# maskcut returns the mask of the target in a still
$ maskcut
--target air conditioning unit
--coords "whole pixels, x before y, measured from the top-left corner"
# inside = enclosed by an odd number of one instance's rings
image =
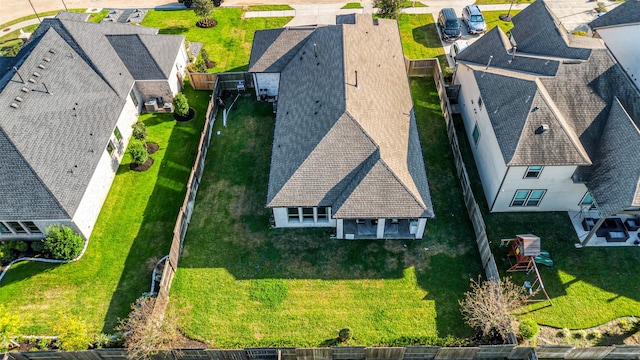
[[[156,98],[145,102],[145,108],[147,112],[153,113],[158,112],[158,106]]]

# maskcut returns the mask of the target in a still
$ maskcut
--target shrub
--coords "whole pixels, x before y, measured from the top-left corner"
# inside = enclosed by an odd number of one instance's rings
[[[132,159],[133,163],[138,165],[143,164],[147,161],[149,156],[146,148],[144,144],[139,141],[135,141],[130,144],[129,149]]]
[[[60,348],[69,351],[86,350],[90,343],[90,338],[86,324],[76,317],[70,314],[58,313],[59,317],[54,326],[53,329],[58,338],[60,344]]]
[[[204,48],[202,48],[200,53],[201,57],[204,62],[209,62],[211,61],[208,53]]]
[[[34,241],[31,243],[31,247],[32,251],[36,253],[40,253],[44,251],[44,245],[43,241],[39,240],[40,241]]]
[[[0,351],[6,351],[7,348],[12,338],[18,333],[19,329],[20,320],[17,314],[9,311],[3,304],[0,304]]]
[[[597,2],[597,6],[596,11],[599,13],[603,13],[607,12],[606,5],[604,2]]]
[[[564,328],[560,331],[559,331],[557,335],[558,337],[569,338],[571,337],[571,332],[568,328]]]
[[[1,243],[0,244],[0,264],[4,265],[12,261],[15,257],[14,252],[9,243],[10,242],[3,242]]]
[[[173,99],[175,112],[178,116],[182,116],[183,117],[188,115],[189,111],[189,106],[187,98],[182,93],[178,93]]]
[[[28,251],[29,247],[29,246],[26,242],[22,241],[15,241],[13,245],[14,250],[18,252],[19,253],[24,253]]]
[[[536,337],[538,334],[540,330],[537,323],[534,321],[530,319],[526,319],[521,322],[520,323],[518,328],[520,336],[524,339],[526,340],[530,340]]]
[[[54,259],[70,260],[76,258],[82,251],[84,244],[83,238],[79,235],[73,232],[73,230],[63,225],[51,225],[46,228],[47,237],[43,240],[44,248]]]
[[[141,121],[137,121],[133,126],[132,124],[133,132],[132,136],[136,139],[144,142],[147,138],[148,132],[146,125]]]
[[[108,347],[112,342],[112,336],[104,333],[94,334],[93,346],[94,348],[101,349],[104,347]]]
[[[587,332],[584,330],[578,330],[574,335],[576,339],[586,339],[587,335]]]
[[[344,328],[340,330],[338,334],[338,339],[342,342],[346,342],[350,340],[351,338],[351,332],[350,328]]]
[[[598,330],[592,330],[590,334],[589,333],[589,338],[592,339],[600,339],[602,337],[602,333]]]
[[[575,31],[573,32],[572,33],[572,34],[578,36],[582,36],[586,37],[587,35],[588,34],[584,31]]]

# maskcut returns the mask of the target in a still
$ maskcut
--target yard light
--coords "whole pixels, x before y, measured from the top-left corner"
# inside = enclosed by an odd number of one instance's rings
[[[32,9],[33,9],[34,13],[36,16],[39,22],[41,23],[41,19],[40,19],[38,14],[35,9],[31,1],[32,0],[28,0],[30,5],[31,5]]]

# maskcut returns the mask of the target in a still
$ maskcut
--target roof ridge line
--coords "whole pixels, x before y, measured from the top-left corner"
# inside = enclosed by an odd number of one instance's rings
[[[387,169],[400,185],[404,188],[407,193],[409,193],[416,203],[421,207],[426,210],[427,210],[427,206],[415,196],[412,191],[410,191],[406,185],[400,180],[383,159],[381,156],[378,162],[379,162]],[[417,190],[417,185],[416,188]]]

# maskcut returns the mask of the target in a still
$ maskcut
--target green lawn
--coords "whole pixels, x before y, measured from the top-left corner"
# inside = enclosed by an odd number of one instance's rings
[[[539,265],[540,272],[547,291],[552,299],[553,307],[543,302],[527,306],[520,318],[530,318],[541,324],[562,328],[578,329],[596,326],[622,316],[640,316],[640,284],[637,280],[637,275],[640,271],[640,258],[636,247],[614,248],[589,248],[577,249],[573,246],[578,240],[566,212],[538,213],[488,213],[488,208],[466,135],[462,131],[462,121],[460,118],[456,123],[467,167],[478,203],[483,211],[487,228],[488,236],[493,245],[498,267],[504,275],[513,276],[515,282],[520,283],[533,279],[520,273],[506,273],[509,263],[506,257],[506,250],[498,247],[501,238],[513,238],[515,234],[532,233],[541,237],[542,249],[549,251],[555,264],[552,268]]]
[[[336,230],[308,229],[269,229],[270,212],[264,208],[273,128],[273,117],[270,104],[256,103],[251,95],[241,98],[230,115],[227,128],[222,128],[220,119],[213,128],[222,134],[213,137],[179,269],[172,287],[172,307],[186,310],[178,322],[186,335],[206,342],[210,346],[229,348],[259,346],[325,346],[343,327],[350,327],[355,338],[353,344],[373,345],[380,344],[436,343],[435,337],[468,336],[471,331],[462,321],[457,302],[469,285],[469,280],[482,272],[472,232],[463,204],[435,88],[430,79],[412,79],[411,84],[437,218],[428,223],[424,241],[342,241],[328,238]]]
[[[501,28],[505,34],[509,32],[513,27],[513,22],[507,22],[500,20],[499,16],[502,14],[507,14],[507,10],[499,10],[497,11],[481,11],[485,19],[485,23],[487,24],[487,31],[488,31],[497,26]],[[511,16],[514,16],[521,11],[519,10],[511,10]]]
[[[197,18],[192,10],[178,10],[168,11],[150,10],[143,21],[142,25],[160,28],[160,33],[185,35],[187,40],[193,42],[202,42],[211,59],[217,64],[211,71],[216,72],[243,71],[247,69],[254,32],[260,29],[278,28],[283,26],[290,21],[292,17],[282,17],[252,18],[242,19],[243,10],[238,8],[216,8],[213,16],[219,23],[214,28],[206,29],[199,28],[195,26]]]
[[[184,123],[176,123],[170,114],[156,115],[146,114],[141,117],[149,128],[149,141],[158,143],[161,149],[151,156],[156,163],[145,173],[132,172],[129,168],[130,156],[126,154],[95,227],[87,251],[82,259],[74,263],[60,265],[26,262],[18,264],[9,271],[0,285],[0,302],[21,315],[22,334],[37,335],[51,335],[53,316],[59,311],[67,311],[81,318],[88,326],[91,332],[112,332],[118,318],[126,317],[130,305],[142,292],[149,291],[151,270],[150,265],[168,253],[177,214],[184,198],[185,188],[197,146],[200,130],[203,124],[209,93],[185,90],[191,104],[198,112],[198,119]]]
[[[247,11],[271,11],[290,10],[294,10],[291,6],[287,5],[251,5],[247,7]]]
[[[421,59],[438,57],[442,63],[447,64],[446,60],[440,39],[439,38],[435,22],[431,14],[402,14],[398,20],[398,25],[402,42],[404,54],[408,59]]]
[[[351,2],[346,4],[340,9],[361,9],[364,7],[358,2]]]
[[[404,1],[402,5],[403,8],[420,7],[424,7],[428,6],[419,1]]]

